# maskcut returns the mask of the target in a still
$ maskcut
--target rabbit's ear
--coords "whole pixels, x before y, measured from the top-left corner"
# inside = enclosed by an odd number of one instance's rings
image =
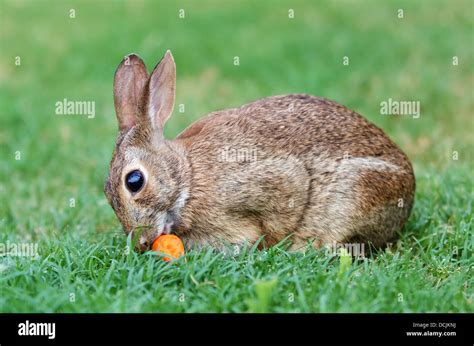
[[[162,59],[154,69],[150,77],[148,88],[148,95],[147,110],[151,127],[155,129],[163,129],[164,125],[172,113],[175,99],[176,77],[176,66],[171,52],[168,50]]]
[[[142,112],[142,103],[143,91],[148,79],[148,74],[144,62],[138,55],[130,54],[124,58],[118,67],[115,73],[114,84],[114,101],[117,119],[118,121],[120,130],[129,128],[135,125]]]

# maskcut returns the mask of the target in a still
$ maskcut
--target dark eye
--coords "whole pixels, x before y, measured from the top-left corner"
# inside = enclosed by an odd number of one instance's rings
[[[144,178],[142,172],[138,170],[131,171],[133,172],[128,173],[125,179],[126,185],[130,192],[135,192],[139,191],[142,187],[144,183]]]

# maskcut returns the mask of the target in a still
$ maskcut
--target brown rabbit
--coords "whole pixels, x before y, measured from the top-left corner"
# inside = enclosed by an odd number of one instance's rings
[[[240,245],[254,242],[263,236],[263,244],[271,246],[286,238],[292,242],[292,249],[300,249],[310,242],[316,247],[335,243],[356,242],[372,243],[375,247],[383,247],[404,225],[411,211],[415,188],[415,181],[410,160],[381,130],[358,114],[333,101],[303,94],[268,97],[239,107],[211,113],[193,124],[172,141],[164,138],[163,129],[173,110],[175,95],[176,69],[172,54],[168,51],[149,76],[143,61],[136,55],[130,55],[123,60],[116,71],[114,85],[114,99],[119,128],[119,133],[105,186],[105,193],[127,234],[140,228],[142,233],[137,243],[140,250],[147,250],[159,234],[173,232],[182,238],[186,246],[199,245],[220,246],[225,243]]]

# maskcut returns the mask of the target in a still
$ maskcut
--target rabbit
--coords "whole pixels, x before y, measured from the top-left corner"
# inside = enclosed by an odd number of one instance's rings
[[[116,70],[114,81],[114,101],[119,131],[104,191],[126,234],[136,235],[137,251],[147,251],[159,235],[173,233],[182,239],[186,248],[208,246],[219,249],[226,244],[241,246],[258,242],[259,247],[270,247],[284,240],[291,243],[289,250],[300,250],[311,244],[314,248],[356,242],[382,248],[404,227],[413,206],[415,187],[415,178],[409,158],[377,127],[355,112],[331,100],[304,94],[293,94],[263,98],[240,107],[213,112],[195,122],[172,140],[164,139],[163,128],[173,112],[176,83],[176,65],[169,49],[150,75],[140,57],[134,54],[125,57]]]

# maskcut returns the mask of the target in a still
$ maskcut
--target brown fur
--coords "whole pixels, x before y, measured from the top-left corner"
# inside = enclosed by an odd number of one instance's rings
[[[316,246],[351,241],[371,242],[376,246],[384,246],[406,222],[412,208],[415,184],[412,167],[407,157],[381,130],[358,114],[333,101],[302,94],[268,97],[240,107],[212,113],[193,124],[174,140],[168,141],[163,138],[163,125],[171,114],[174,101],[174,62],[169,52],[157,67],[161,74],[149,76],[139,108],[146,111],[136,113],[136,120],[118,120],[131,125],[121,130],[111,164],[110,174],[105,187],[106,194],[127,233],[139,226],[150,226],[142,236],[141,249],[148,249],[165,217],[173,222],[173,231],[185,240],[186,245],[207,245],[220,246],[223,241],[238,245],[248,242],[252,243],[263,235],[265,245],[272,246],[288,236],[293,242],[293,249],[299,249],[309,242]],[[147,178],[144,188],[133,196],[124,188],[124,177],[134,165],[146,171]],[[226,150],[251,153],[250,157],[232,159],[222,158]],[[157,114],[146,114],[152,102],[160,102]],[[134,74],[133,70],[121,71],[120,64],[117,74]]]

